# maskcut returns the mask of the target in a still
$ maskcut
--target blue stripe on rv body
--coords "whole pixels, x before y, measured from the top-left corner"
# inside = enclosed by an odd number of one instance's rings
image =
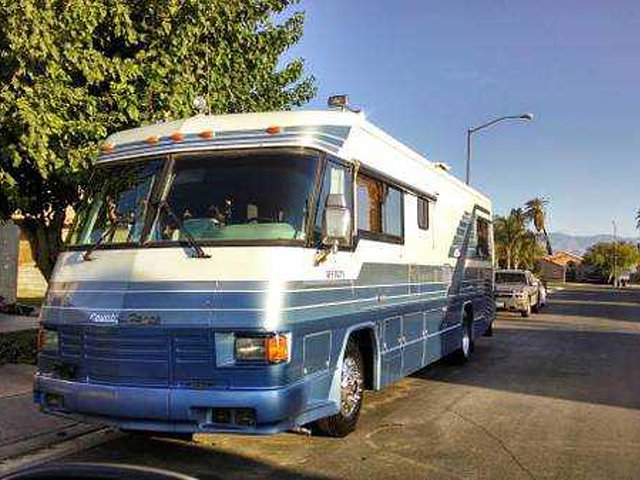
[[[129,284],[127,288],[117,290],[111,286],[91,285],[86,286],[76,285],[70,289],[59,289],[55,284],[49,293],[47,305],[53,307],[105,310],[133,310],[137,309],[170,310],[207,310],[220,311],[260,310],[266,307],[269,291],[265,282],[252,282],[248,285],[235,285],[231,289],[223,282],[207,285],[204,290],[201,285],[191,285],[189,281],[181,283],[178,289],[173,290],[163,283],[152,288],[148,285]],[[330,287],[288,290],[284,289],[281,303],[283,310],[304,310],[310,308],[322,308],[336,304],[363,303],[388,299],[392,303],[399,297],[402,301],[425,299],[431,295],[438,296],[445,293],[446,284],[433,284],[413,285],[421,293],[409,293],[411,289],[407,284],[395,285],[340,287]]]

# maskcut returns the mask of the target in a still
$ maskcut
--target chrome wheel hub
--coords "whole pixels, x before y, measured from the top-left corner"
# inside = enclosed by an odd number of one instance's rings
[[[348,417],[352,415],[360,402],[363,392],[363,376],[356,361],[352,357],[348,357],[343,361],[341,379],[341,412],[344,416]]]
[[[462,350],[465,357],[468,357],[470,352],[470,345],[471,341],[469,332],[468,328],[464,328],[464,330],[462,340]]]

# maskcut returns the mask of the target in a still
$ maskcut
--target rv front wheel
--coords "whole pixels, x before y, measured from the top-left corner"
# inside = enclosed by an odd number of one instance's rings
[[[316,423],[317,430],[322,434],[333,437],[344,437],[354,430],[357,423],[362,405],[364,388],[364,365],[361,353],[356,343],[349,339],[346,349],[342,364],[341,375],[341,387],[340,410],[337,414],[318,420]]]

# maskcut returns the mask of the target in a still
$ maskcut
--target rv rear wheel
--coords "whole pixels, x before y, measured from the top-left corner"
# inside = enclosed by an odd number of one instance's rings
[[[315,425],[316,429],[322,434],[333,437],[344,437],[354,430],[357,423],[362,405],[364,388],[364,365],[361,353],[356,343],[349,339],[342,363],[341,376],[341,399],[340,410],[337,414],[318,420]]]
[[[489,325],[487,329],[485,331],[483,335],[487,337],[492,337],[493,335],[493,320]]]
[[[464,318],[462,324],[462,337],[460,347],[455,351],[453,353],[450,358],[452,363],[460,365],[466,363],[474,350],[473,327],[473,318],[469,312],[465,312]]]

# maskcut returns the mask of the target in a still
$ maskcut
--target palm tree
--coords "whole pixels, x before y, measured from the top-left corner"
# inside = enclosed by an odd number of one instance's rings
[[[513,268],[519,261],[520,240],[527,233],[525,215],[521,209],[513,209],[507,217],[496,216],[494,220],[494,234],[496,247],[496,251],[499,263],[506,268]]]
[[[636,214],[636,227],[639,231],[640,229],[640,207],[639,207]]]
[[[525,203],[525,212],[526,218],[532,222],[536,231],[540,234],[541,232],[546,243],[547,253],[551,256],[553,252],[546,228],[546,206],[550,203],[548,199],[540,197],[534,197]]]

